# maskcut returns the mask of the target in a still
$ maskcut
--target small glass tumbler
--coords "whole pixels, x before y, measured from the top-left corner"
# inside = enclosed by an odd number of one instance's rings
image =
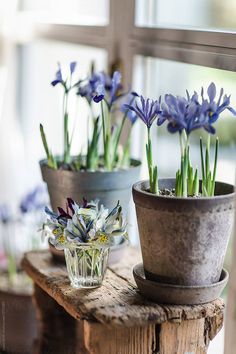
[[[68,273],[71,283],[72,287],[77,288],[93,288],[97,287],[101,285],[106,271],[108,258],[109,254],[109,246],[96,246],[87,244],[89,245],[79,245],[73,248],[67,248],[64,250],[67,268]]]

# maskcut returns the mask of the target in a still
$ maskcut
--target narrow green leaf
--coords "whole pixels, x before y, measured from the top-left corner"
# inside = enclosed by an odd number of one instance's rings
[[[182,195],[183,197],[187,197],[187,179],[186,168],[185,157],[182,157],[181,160],[181,169],[182,185]]]
[[[211,171],[209,171],[207,178],[207,183],[206,187],[208,196],[212,195],[211,194],[211,181],[212,183],[211,176]]]
[[[194,181],[193,170],[192,166],[189,165],[188,174],[188,195],[193,195],[193,183]]]
[[[196,168],[194,176],[193,187],[193,194],[194,196],[198,196],[199,194],[199,182],[198,169]]]
[[[43,126],[44,125],[40,124],[40,129],[41,137],[45,151],[46,153],[48,166],[54,169],[57,169],[57,163],[53,156],[53,154],[49,150],[46,137]]]
[[[211,190],[211,196],[214,196],[215,190],[215,183],[217,167],[218,157],[219,144],[219,140],[217,136],[215,144],[215,154],[214,165],[213,174]]]
[[[157,194],[159,194],[158,185],[158,177],[157,170],[157,166],[155,166],[153,170],[153,189],[152,193],[159,195]]]
[[[47,158],[49,158],[49,151],[46,137],[43,126],[44,125],[40,124],[40,129],[41,137],[45,151]]]
[[[200,148],[201,162],[201,166],[202,172],[201,170],[202,176],[202,181],[206,180],[205,179],[205,172],[204,163],[205,165],[204,160],[203,149],[202,138],[200,138]]]
[[[177,197],[181,196],[181,192],[180,187],[181,181],[180,172],[179,169],[176,173],[176,177],[175,188],[175,192],[176,196],[179,196]]]

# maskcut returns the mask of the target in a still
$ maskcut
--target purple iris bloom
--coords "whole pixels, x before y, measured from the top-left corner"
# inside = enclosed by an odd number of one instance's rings
[[[56,77],[51,83],[52,86],[55,86],[60,83],[61,84],[65,87],[66,87],[66,82],[67,81],[63,80],[61,68],[61,65],[62,64],[58,63],[58,71],[56,73]],[[76,68],[77,63],[75,62],[71,62],[69,65],[70,71],[70,75],[72,76]]]
[[[160,102],[161,98],[160,96],[159,101],[150,99],[146,99],[141,95],[139,98],[139,102],[136,101],[134,105],[124,105],[124,107],[132,111],[144,122],[148,129],[149,128],[150,128],[155,119],[160,112]]]
[[[100,92],[103,91],[102,93],[105,91],[97,86],[102,85],[104,84],[103,73],[93,73],[89,79],[90,80],[87,80],[85,84],[82,83],[82,81],[78,87],[77,95],[80,95],[81,97],[85,97],[90,104],[94,97],[96,97],[94,101],[96,102],[97,97],[95,96],[100,96],[98,91],[100,90]],[[100,98],[100,100],[104,98],[103,94],[102,97],[98,97]]]
[[[223,96],[224,91],[223,88],[221,88],[219,97],[216,103],[216,100],[215,102],[216,94],[216,87],[214,83],[212,82],[209,86],[207,90],[207,94],[209,99],[205,99],[204,96],[204,91],[203,87],[201,92],[202,100],[202,105],[204,105],[205,114],[208,115],[210,124],[211,124],[215,123],[218,119],[221,113],[227,109],[228,110],[234,115],[236,115],[236,111],[230,106],[230,94],[228,97],[226,94]]]
[[[170,95],[165,95],[165,102],[161,105],[162,111],[157,118],[157,125],[162,125],[166,121],[168,121],[167,130],[172,133],[181,132],[184,128],[188,135],[194,130],[202,128],[206,130],[209,133],[214,134],[215,132],[213,125],[219,117],[219,116],[226,108],[236,116],[236,113],[233,108],[229,106],[230,102],[230,96],[225,95],[222,102],[223,89],[221,89],[219,98],[217,102],[214,101],[216,94],[216,88],[214,82],[209,85],[207,92],[208,94],[208,99],[204,99],[204,93],[203,88],[201,93],[202,101],[200,104],[198,95],[195,91],[191,98],[187,90],[187,98],[183,97]]]
[[[109,100],[110,107],[120,96],[121,98],[121,94],[118,92],[122,89],[121,80],[121,73],[119,71],[115,71],[113,74],[112,81],[111,79],[110,97],[110,102]]]
[[[22,200],[20,203],[20,209],[23,214],[30,212],[39,210],[43,210],[44,206],[47,202],[47,196],[45,188],[41,186],[38,186],[32,191],[26,194],[26,195]]]
[[[193,130],[203,127],[205,130],[213,132],[213,127],[210,126],[209,120],[204,113],[203,107],[199,104],[198,100],[198,96],[195,91],[194,94],[191,98],[187,91],[187,99],[184,97],[176,96],[176,97],[170,94],[165,95],[164,101],[161,106],[162,111],[159,115],[157,121],[158,126],[162,125],[166,121],[168,121],[167,128],[170,133],[181,132],[184,128],[188,135]]]
[[[126,98],[126,103],[123,103],[120,108],[120,111],[125,114],[130,121],[132,125],[134,125],[138,118],[137,114],[134,111],[127,108],[127,105],[133,105],[136,98],[136,97],[140,97],[139,96],[136,92],[131,92],[128,96],[127,100]]]
[[[161,106],[161,111],[159,115],[158,114],[157,124],[158,126],[162,125],[165,121],[169,121],[168,122],[167,128],[169,132],[174,133],[178,131],[182,131],[182,130],[187,128],[186,119],[188,103],[186,99],[178,96],[176,97],[170,94],[166,94],[164,100],[164,101]]]
[[[98,103],[104,99],[105,95],[105,88],[103,83],[101,82],[102,83],[98,83],[95,90],[93,99],[94,101],[94,102]]]
[[[125,94],[122,90],[121,78],[121,74],[119,71],[115,71],[112,77],[109,76],[103,72],[100,73],[100,81],[98,86],[97,84],[96,91],[97,91],[93,99],[96,103],[102,101],[100,100],[105,99],[109,107],[110,110],[112,106],[118,99],[119,99],[125,95]]]
[[[1,204],[3,205],[0,205],[0,222],[4,224],[6,224],[10,221],[12,216],[10,210],[9,206],[5,204]]]
[[[55,81],[54,79],[51,83],[52,86],[55,86],[60,83],[63,84],[64,84],[64,82],[62,77],[61,66],[59,62],[58,64],[58,71],[56,72],[56,76]]]
[[[75,62],[71,62],[70,65],[70,71],[71,75],[74,73],[77,63]]]

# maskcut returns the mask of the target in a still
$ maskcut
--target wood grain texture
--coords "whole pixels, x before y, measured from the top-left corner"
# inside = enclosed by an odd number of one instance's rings
[[[78,336],[80,344],[77,348],[76,354],[147,354],[151,354],[158,353],[156,345],[158,345],[158,340],[156,341],[156,325],[150,325],[145,327],[123,328],[108,328],[98,323],[85,321],[87,320],[81,322],[78,327]],[[81,329],[83,332],[83,336],[81,336]],[[80,343],[83,339],[83,344]]]
[[[53,263],[49,251],[28,252],[25,256],[22,263],[24,269],[37,285],[52,297],[75,319],[96,321],[104,324],[108,326],[118,327],[122,326],[127,327],[135,327],[148,326],[152,324],[161,324],[167,321],[171,321],[179,323],[186,320],[191,320],[205,318],[213,318],[221,315],[224,307],[224,302],[220,299],[208,304],[193,306],[172,306],[160,305],[149,302],[140,295],[134,283],[132,275],[132,267],[140,261],[140,254],[138,251],[128,248],[122,262],[107,270],[106,276],[102,286],[92,290],[79,290],[71,288],[67,275],[65,266],[60,265]]]
[[[39,287],[35,284],[34,299],[36,306],[37,315],[39,326],[40,337],[36,344],[34,350],[34,354],[75,354],[76,338],[75,319],[72,317],[52,298]]]
[[[160,343],[159,350],[159,354],[206,354],[210,342],[216,335],[223,326],[223,315],[206,319],[190,320],[184,321],[180,323],[168,322],[163,323],[161,327],[159,343]]]

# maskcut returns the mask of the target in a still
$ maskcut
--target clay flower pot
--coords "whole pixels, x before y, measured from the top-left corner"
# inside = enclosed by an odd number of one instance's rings
[[[31,290],[26,287],[25,290],[19,290],[11,288],[3,287],[2,282],[5,282],[7,277],[1,274],[0,299],[1,312],[0,329],[0,352],[4,352],[18,354],[31,354],[33,351],[33,347],[34,343],[37,338],[38,332],[35,308],[32,299],[33,289]]]
[[[47,184],[51,205],[53,210],[56,211],[58,206],[65,207],[66,199],[69,197],[76,201],[81,201],[84,196],[88,200],[99,199],[101,204],[105,204],[106,208],[111,209],[117,202],[119,200],[125,215],[127,212],[129,203],[131,196],[131,185],[139,178],[141,161],[135,160],[131,160],[132,166],[128,169],[122,169],[110,172],[104,171],[80,171],[58,170],[54,170],[48,167],[45,160],[41,160],[40,165],[43,179]]]
[[[133,198],[135,203],[141,244],[144,270],[147,279],[165,283],[190,286],[205,285],[209,285],[219,281],[233,222],[234,210],[234,186],[226,183],[216,182],[215,196],[210,198],[206,197],[194,198],[181,198],[153,195],[148,192],[149,184],[147,180],[134,184],[133,189]],[[175,179],[159,179],[159,189],[172,189],[175,185]]]

